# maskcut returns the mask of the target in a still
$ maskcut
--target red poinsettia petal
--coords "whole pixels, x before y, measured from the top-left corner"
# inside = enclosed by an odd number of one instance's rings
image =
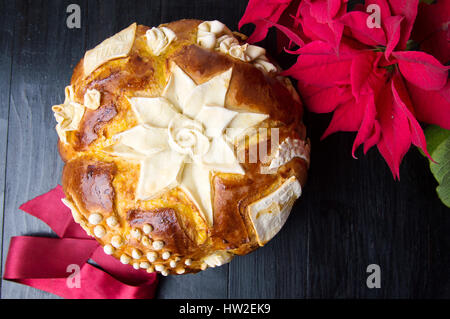
[[[297,23],[301,24],[304,34],[313,41],[316,40],[321,40],[331,44],[337,53],[340,40],[342,36],[343,30],[343,25],[334,21],[330,21],[327,23],[321,23],[316,20],[316,18],[311,15],[310,11],[310,7],[307,2],[301,2],[299,8],[300,16],[299,18],[293,17],[296,22]]]
[[[241,28],[244,24],[251,23],[258,20],[263,19],[269,19],[273,21],[278,21],[281,14],[288,6],[292,0],[249,0],[246,10],[243,16],[239,22],[238,27]]]
[[[339,21],[349,28],[353,37],[359,41],[363,43],[371,46],[382,45],[386,45],[386,37],[384,32],[382,28],[370,28],[367,23],[369,16],[366,12],[352,11],[342,16]]]
[[[415,85],[426,90],[438,90],[444,87],[447,81],[448,75],[448,67],[444,66],[436,59],[432,56],[423,52],[415,51],[405,51],[401,52],[394,52],[393,55],[397,58],[400,71],[407,81]]]
[[[315,1],[305,0],[305,2],[308,6],[311,17],[312,17],[318,22],[322,24],[323,24],[329,21],[327,0],[317,0]]]
[[[380,153],[383,157],[385,161],[388,165],[393,175],[394,179],[400,179],[399,168],[401,161],[408,150],[410,146],[410,143],[403,142],[401,143],[408,146],[403,148],[401,153],[399,152],[393,153],[393,149],[398,146],[390,145],[394,143],[389,142],[388,138],[383,138],[383,135],[377,144],[377,147]]]
[[[328,25],[331,31],[334,36],[333,41],[329,42],[332,43],[334,48],[335,48],[336,52],[338,52],[341,41],[343,35],[344,29],[344,25],[341,23],[335,20],[329,22]]]
[[[311,111],[315,113],[328,113],[334,111],[337,106],[348,101],[353,98],[349,88],[344,88],[336,86],[326,88],[322,88],[313,86],[305,85],[301,82],[298,82],[298,88],[306,107]]]
[[[428,38],[421,42],[420,49],[432,55],[437,59],[443,64],[449,63],[450,59],[450,41],[447,39],[448,33],[447,29],[439,32],[432,33]]]
[[[431,159],[431,157],[428,153],[426,145],[426,141],[424,133],[421,127],[417,121],[411,110],[413,110],[411,101],[405,86],[401,77],[399,73],[396,73],[393,77],[391,84],[394,100],[399,109],[403,111],[408,119],[410,125],[411,139],[412,143],[416,146],[422,149],[425,155]]]
[[[376,117],[376,110],[373,92],[360,96],[359,103],[360,108],[364,109],[364,113],[357,135],[353,144],[352,151],[352,155],[355,159],[355,152],[358,147],[371,137],[371,133],[373,132],[374,125]]]
[[[450,81],[448,81],[445,87],[442,89],[438,91],[439,95],[447,102],[445,103],[450,103]],[[443,104],[447,109],[448,111],[448,106],[447,104]]]
[[[304,0],[309,6],[311,16],[315,18],[318,22],[323,24],[328,22],[336,16],[343,6],[345,10],[347,1],[339,0],[318,0],[314,1],[308,0]]]
[[[254,26],[255,24],[255,29],[253,32],[249,37],[247,41],[250,43],[255,43],[263,40],[267,35],[268,31],[270,27],[265,21],[261,20],[258,20],[253,22]]]
[[[296,63],[289,69],[282,73],[285,76],[291,76],[306,84],[319,86],[320,87],[329,87],[340,81],[345,81],[349,76],[349,70],[351,66],[351,59],[343,60],[331,55],[300,55]]]
[[[350,71],[352,91],[354,96],[358,101],[358,96],[361,95],[372,93],[376,94],[384,84],[388,75],[388,70],[379,66],[381,58],[383,58],[383,53],[381,52],[366,51],[354,57],[352,61],[352,66]]]
[[[431,124],[435,124],[444,128],[450,130],[450,81],[444,88],[438,91],[428,91],[420,88],[409,83],[406,83],[407,88],[413,104],[416,117],[420,121]]]
[[[450,61],[450,39],[449,37],[450,31],[449,27],[450,23],[450,1],[446,0],[438,0],[431,4],[421,3],[420,2],[417,16],[411,36],[415,41],[420,43],[420,49],[431,54],[438,59],[441,63],[445,64]]]
[[[404,113],[397,105],[394,99],[390,82],[388,82],[381,91],[376,102],[377,107],[377,111],[381,132],[381,136],[377,146],[381,154],[390,168],[395,179],[399,178],[399,167],[402,160],[409,148],[411,143],[411,137],[408,119]]]
[[[299,22],[292,18],[294,17],[298,18],[300,14],[300,4],[299,6],[301,0],[292,0],[288,7],[284,11],[279,19],[278,24],[285,26],[299,33],[303,36],[301,29],[299,27]],[[276,31],[277,51],[278,53],[282,52],[284,48],[290,49],[294,44],[284,33],[277,29]]]
[[[376,58],[377,58],[375,52],[368,51],[360,54],[353,58],[351,66],[350,72],[352,92],[357,101],[359,96],[369,93],[368,79],[371,74],[373,70],[373,64]]]
[[[391,54],[397,45],[400,39],[401,31],[401,23],[404,19],[404,17],[398,16],[390,16],[385,18],[384,17],[383,24],[384,28],[387,38],[387,44],[385,52],[385,56],[388,61]]]
[[[291,76],[304,83],[310,85],[314,85],[320,87],[329,87],[334,85],[340,81],[349,81],[349,71],[352,61],[352,56],[349,54],[342,53],[338,57],[334,51],[330,52],[332,49],[330,45],[320,41],[315,41],[306,45],[300,51],[304,54],[300,54],[295,64],[289,69],[283,72],[282,75]],[[304,52],[314,52],[314,54],[307,54]]]
[[[361,53],[361,49],[367,51],[365,46],[351,39],[343,38],[341,44],[340,42],[339,51],[336,51],[332,43],[320,40],[316,40],[308,43],[304,46],[294,50],[285,49],[286,52],[297,55],[301,54],[320,55],[328,54],[335,55],[347,58],[351,58]]]
[[[351,76],[352,84],[352,91],[358,103],[365,109],[364,116],[353,145],[352,152],[353,158],[357,148],[364,143],[364,153],[379,141],[380,137],[380,127],[376,120],[376,113],[375,98],[386,83],[387,74],[387,70],[379,67],[379,61],[384,55],[380,52],[376,52],[371,51],[362,53],[354,58],[352,62]]]
[[[328,0],[327,3],[328,9],[327,7],[328,14],[328,18],[331,19],[335,18],[335,17],[341,13],[345,13],[347,10],[347,4],[348,0]]]
[[[401,50],[405,50],[408,39],[409,40],[414,23],[417,15],[417,11],[419,2],[419,0],[388,0],[391,8],[392,15],[404,16],[404,19],[402,23],[401,33],[398,47]]]
[[[420,42],[430,37],[434,33],[448,30],[448,25],[450,21],[450,1],[446,0],[437,0],[435,3],[429,4],[421,2],[419,5],[417,16],[415,21],[413,30],[411,36],[415,41]]]
[[[300,50],[294,51],[298,53],[296,54],[315,55],[322,55],[327,54],[325,55],[331,54],[329,55],[335,54],[335,52],[330,44],[323,41],[317,40],[309,43],[299,49]]]
[[[239,29],[244,25],[248,23],[255,23],[255,30],[249,38],[248,42],[252,43],[257,42],[262,40],[266,37],[268,30],[270,26],[265,22],[260,21],[264,18],[273,22],[278,22],[283,12],[290,4],[291,0],[250,0],[248,4],[245,12],[238,25]]]
[[[338,106],[334,112],[330,124],[320,139],[324,139],[330,135],[336,132],[340,131],[351,132],[359,130],[364,113],[364,108],[359,104],[355,103],[354,99],[349,101]]]
[[[364,8],[364,12],[367,12],[367,9],[369,6],[374,4],[379,6],[381,15],[380,17],[382,22],[384,19],[390,16],[391,16],[391,12],[388,1],[386,0],[366,0],[365,3]],[[374,13],[371,11],[369,11],[369,13]]]
[[[379,142],[381,135],[381,130],[379,122],[376,120],[375,120],[371,134],[366,140],[364,143],[364,154],[367,154],[368,150],[374,146]]]
[[[292,30],[287,27],[280,24],[275,23],[264,19],[263,21],[267,23],[269,25],[275,27],[282,32],[292,41],[297,45],[301,47],[305,45],[304,41],[303,40],[299,35]]]

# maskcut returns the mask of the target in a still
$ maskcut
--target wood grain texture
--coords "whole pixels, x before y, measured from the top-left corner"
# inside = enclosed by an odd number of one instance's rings
[[[85,49],[85,35],[83,29],[67,29],[66,24],[66,9],[69,3],[78,3],[83,7],[86,1],[33,0],[35,1],[15,1],[16,9],[10,104],[8,127],[8,147],[6,169],[6,184],[3,247],[3,263],[5,260],[11,236],[33,234],[48,236],[53,234],[46,224],[22,212],[17,208],[24,202],[55,187],[59,183],[62,164],[56,148],[57,136],[54,129],[55,123],[51,109],[52,105],[61,103],[64,99],[64,87],[70,81],[71,71],[80,58]],[[56,298],[54,296],[35,289],[9,282],[3,281],[2,290],[2,298]]]
[[[12,6],[7,4],[6,1],[0,1],[0,12],[6,14],[4,18],[0,20],[0,89],[0,94],[0,236],[2,236],[3,228],[4,204],[4,194],[6,178],[6,161],[7,139],[8,124],[9,102],[12,56],[12,46],[14,29],[13,18],[14,11]]]
[[[350,152],[355,134],[336,134],[321,142],[318,141],[328,122],[318,115],[309,116],[311,132],[314,148],[309,182],[303,199],[308,213],[309,245],[307,297],[312,298],[422,298],[435,297],[448,298],[448,288],[449,270],[446,266],[449,254],[441,252],[443,247],[448,247],[449,235],[441,230],[437,223],[442,223],[443,227],[447,227],[450,220],[449,210],[442,205],[437,198],[434,190],[435,184],[429,172],[426,161],[415,148],[409,151],[401,167],[401,182],[394,181],[388,168],[375,148],[359,160],[352,159]],[[380,265],[382,273],[382,289],[368,289],[366,285],[366,267],[373,263]],[[435,250],[433,244],[440,249]],[[432,258],[437,253],[439,257]]]
[[[161,9],[160,8],[160,1],[156,1],[136,0],[132,1],[120,0],[95,0],[93,1],[88,1],[88,5],[87,10],[88,14],[87,31],[87,49],[92,48],[110,36],[127,27],[134,22],[146,25],[156,25],[160,24]]]
[[[194,275],[161,278],[157,296],[165,298],[450,298],[450,210],[441,204],[435,193],[436,184],[429,170],[427,161],[414,148],[409,151],[401,167],[401,182],[394,181],[388,168],[375,148],[357,161],[350,156],[355,133],[338,133],[320,142],[320,138],[331,119],[327,116],[307,114],[305,119],[313,147],[309,181],[282,231],[264,247],[249,255],[235,258],[230,264]],[[183,18],[219,19],[235,30],[248,2],[241,0],[164,0],[160,1],[130,0],[30,1],[19,0],[12,4],[0,3],[0,72],[7,75],[0,79],[0,209],[5,184],[2,254],[4,263],[11,236],[27,234],[49,236],[53,235],[46,225],[18,210],[20,204],[52,188],[59,182],[62,165],[56,150],[55,122],[50,108],[54,104],[62,102],[64,87],[69,81],[73,68],[86,50],[135,21],[151,26]],[[1,298],[57,298],[53,295],[13,283],[2,281]],[[66,6],[71,3],[79,3],[82,10],[82,28],[70,30],[65,26]],[[366,267],[373,263],[380,265],[382,274],[381,289],[368,289]],[[277,55],[272,31],[264,44],[271,55]],[[279,62],[285,67],[294,61],[287,55],[278,55]],[[252,27],[247,26],[242,30],[248,34]]]

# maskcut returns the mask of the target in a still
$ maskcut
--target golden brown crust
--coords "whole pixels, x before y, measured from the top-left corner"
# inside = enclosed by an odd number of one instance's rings
[[[77,149],[81,150],[85,150],[90,144],[98,138],[101,132],[103,127],[117,115],[117,111],[114,103],[112,102],[105,105],[96,110],[87,110],[84,116],[83,122],[76,135],[77,139]]]
[[[174,55],[169,57],[168,64],[173,60],[178,65],[194,79],[198,84],[203,83],[212,77],[233,67],[233,74],[227,96],[226,105],[231,108],[239,104],[239,109],[251,112],[269,114],[271,119],[280,121],[287,125],[291,123],[299,123],[302,116],[302,108],[298,101],[293,100],[285,86],[274,78],[264,74],[253,66],[247,63],[231,58],[224,54],[206,50],[194,44],[184,47]]]
[[[156,270],[168,273],[195,272],[205,268],[204,258],[217,251],[225,250],[235,254],[246,254],[259,246],[247,209],[250,204],[273,192],[292,176],[296,177],[302,186],[306,183],[308,161],[299,157],[294,158],[271,174],[264,174],[260,171],[265,164],[260,160],[256,163],[242,163],[246,175],[216,173],[211,177],[214,224],[209,227],[194,203],[178,188],[172,189],[159,197],[148,201],[137,200],[135,195],[137,181],[139,177],[139,163],[125,160],[108,155],[101,151],[114,135],[135,126],[137,122],[127,98],[133,96],[160,96],[170,74],[170,65],[174,62],[199,85],[233,67],[233,72],[225,104],[229,108],[241,111],[267,114],[271,117],[262,123],[260,127],[279,128],[280,141],[290,138],[305,140],[307,131],[302,123],[303,110],[299,100],[290,93],[291,88],[275,74],[265,73],[251,64],[234,58],[221,52],[205,49],[196,44],[197,26],[203,21],[193,20],[182,20],[164,25],[175,32],[177,38],[166,52],[159,56],[148,53],[144,36],[149,27],[138,26],[134,43],[128,57],[108,61],[86,77],[83,68],[83,59],[75,68],[71,83],[77,102],[82,103],[86,91],[96,89],[101,95],[99,109],[85,111],[78,130],[67,134],[67,144],[60,142],[58,147],[65,164],[62,181],[65,194],[81,215],[83,227],[92,234],[100,233],[102,227],[107,233],[97,238],[102,245],[108,245],[111,254],[127,263],[136,264],[151,271]],[[99,214],[102,219],[99,223],[89,223],[97,217],[91,214]],[[268,156],[273,153],[268,140],[261,142],[268,144]],[[154,260],[149,262],[147,253],[155,254]],[[240,148],[242,152],[249,152],[244,143]],[[159,242],[163,243],[164,247],[158,247]],[[226,34],[233,34],[227,29]]]
[[[150,211],[138,210],[131,210],[127,212],[127,220],[131,227],[141,228],[146,224],[152,225],[153,228],[152,235],[153,240],[162,240],[165,244],[165,249],[175,252],[180,255],[184,256],[189,254],[196,246],[195,242],[188,236],[188,234],[181,225],[179,218],[175,209],[169,208],[163,208],[159,209],[155,209]]]
[[[88,212],[99,212],[110,215],[113,211],[115,192],[112,186],[112,180],[115,173],[115,165],[112,163],[99,162],[82,158],[78,158],[69,162],[64,168],[63,173],[63,186],[66,194],[71,194],[74,201],[78,203],[80,210]]]

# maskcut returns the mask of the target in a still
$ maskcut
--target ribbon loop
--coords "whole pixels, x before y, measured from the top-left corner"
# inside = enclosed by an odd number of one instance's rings
[[[27,285],[69,299],[149,299],[154,297],[158,277],[154,273],[150,274],[142,270],[136,270],[126,265],[122,265],[118,260],[111,256],[104,254],[101,245],[95,240],[88,236],[82,228],[74,222],[69,209],[60,201],[65,196],[60,185],[52,190],[22,205],[20,209],[31,215],[44,221],[60,238],[53,238],[22,236],[11,238],[7,259],[5,264],[4,279]],[[88,263],[89,259],[95,261],[102,269]]]

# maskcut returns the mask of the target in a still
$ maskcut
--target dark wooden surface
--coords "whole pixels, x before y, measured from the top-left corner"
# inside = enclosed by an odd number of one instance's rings
[[[158,291],[159,298],[420,298],[450,298],[450,210],[440,203],[434,191],[436,185],[428,169],[426,160],[414,148],[408,153],[401,167],[401,182],[394,182],[386,165],[375,149],[355,161],[350,154],[354,133],[335,134],[320,143],[320,137],[329,122],[329,117],[308,114],[305,118],[313,144],[312,161],[309,182],[283,230],[266,246],[247,256],[235,258],[229,265],[188,276],[162,278]],[[2,248],[2,271],[11,237],[18,235],[53,236],[45,224],[19,210],[20,204],[51,189],[59,182],[62,165],[56,150],[55,122],[50,107],[63,100],[63,88],[69,81],[72,69],[86,50],[135,21],[151,26],[181,18],[218,19],[235,29],[245,9],[246,1],[240,0],[129,0],[79,1],[54,0],[12,1],[0,0],[0,200]],[[50,294],[11,282],[1,281],[1,298],[57,298]],[[66,28],[66,7],[73,2],[79,4],[82,12],[82,29]],[[368,289],[366,285],[366,266],[374,263],[381,266],[381,289]],[[272,41],[265,41],[270,53],[275,54]],[[285,57],[280,57],[281,64],[286,64]]]

